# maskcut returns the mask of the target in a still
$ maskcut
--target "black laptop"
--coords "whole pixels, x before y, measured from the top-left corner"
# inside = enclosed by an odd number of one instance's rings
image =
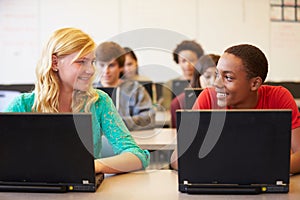
[[[191,109],[193,106],[197,98],[203,90],[203,88],[186,88],[184,89],[185,95],[185,109]]]
[[[179,191],[184,193],[205,194],[247,194],[270,193],[287,193],[289,189],[290,152],[291,132],[291,110],[177,110],[177,117],[178,172]]]
[[[94,192],[100,184],[104,178],[103,174],[95,174],[94,166],[93,145],[91,114],[59,114],[25,113],[0,113],[0,158],[1,162],[0,169],[0,191],[35,192],[67,192],[71,191],[90,192]]]
[[[152,81],[138,81],[139,84],[143,86],[150,96],[152,100],[153,98],[153,86],[154,88],[153,83]]]
[[[172,83],[172,98],[174,98],[183,92],[184,92],[184,89],[189,86],[189,81],[187,80],[173,80]]]
[[[116,100],[117,88],[113,87],[97,87],[95,88],[103,91],[109,95],[109,96],[112,100],[115,105],[116,105]]]

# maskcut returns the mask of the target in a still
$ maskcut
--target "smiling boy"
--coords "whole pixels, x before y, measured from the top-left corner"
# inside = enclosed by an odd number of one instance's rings
[[[274,86],[262,85],[266,78],[268,71],[268,62],[263,52],[258,48],[252,45],[246,44],[242,44],[228,48],[221,57],[218,63],[217,68],[216,79],[214,83],[214,88],[207,89],[202,92],[195,103],[193,109],[218,109],[222,108],[229,109],[292,109],[292,131],[291,152],[290,173],[300,173],[300,118],[298,108],[290,92],[285,88],[278,86]]]

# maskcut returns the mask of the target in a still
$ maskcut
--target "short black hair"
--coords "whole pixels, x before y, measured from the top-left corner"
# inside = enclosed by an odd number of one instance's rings
[[[193,40],[185,40],[178,44],[177,46],[173,52],[173,57],[174,61],[178,64],[178,55],[181,51],[185,50],[189,50],[195,52],[197,55],[198,60],[204,53],[204,51],[200,44]]]
[[[225,53],[233,54],[235,56],[240,58],[241,59],[249,78],[257,77],[257,76],[261,77],[263,82],[264,82],[267,76],[268,70],[268,63],[267,59],[265,55],[258,47],[248,44],[239,44],[241,45],[236,45],[229,48],[225,50]]]

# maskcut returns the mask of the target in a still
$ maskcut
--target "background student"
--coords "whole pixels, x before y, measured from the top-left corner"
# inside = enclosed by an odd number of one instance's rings
[[[194,84],[196,84],[195,87],[203,88],[212,87],[215,79],[215,73],[216,68],[215,67],[213,68],[208,68],[202,73],[204,74],[197,74],[197,73],[195,70],[194,77],[196,77],[191,79],[196,81],[198,76],[200,79],[199,85],[198,86],[198,81]],[[210,58],[214,61],[215,65],[216,66],[220,57],[220,55],[214,54],[208,54]]]
[[[291,152],[290,173],[300,173],[300,118],[298,108],[290,92],[286,89],[280,86],[274,86],[262,85],[266,78],[268,71],[268,62],[263,52],[258,48],[252,45],[245,44],[233,46],[228,48],[221,57],[217,66],[217,75],[214,84],[215,88],[208,88],[201,92],[201,93],[194,105],[193,109],[266,109],[292,109],[292,129]],[[172,161],[176,160],[177,154],[175,150],[172,156]],[[177,168],[177,160],[170,165]]]
[[[204,50],[202,48],[200,44],[193,40],[185,40],[181,42],[181,43],[177,45],[173,52],[173,58],[176,63],[177,64],[181,67],[182,71],[182,75],[174,79],[172,79],[166,82],[165,86],[163,89],[163,100],[160,100],[161,103],[162,101],[162,105],[166,110],[170,110],[170,107],[172,99],[173,94],[172,93],[172,87],[173,81],[178,80],[183,80],[190,81],[192,78],[194,71],[194,67],[199,58],[204,54]]]
[[[118,111],[125,123],[129,130],[137,130],[150,129],[155,127],[155,112],[152,105],[152,101],[150,96],[143,86],[136,81],[124,79],[121,79],[123,72],[124,68],[125,56],[125,50],[118,44],[114,42],[104,42],[99,45],[96,50],[96,65],[99,70],[100,76],[100,81],[97,85],[97,87],[116,87],[116,106]]]
[[[105,93],[92,87],[95,70],[94,61],[95,63],[95,56],[94,52],[96,45],[89,35],[76,28],[63,28],[54,32],[45,46],[40,59],[36,68],[36,75],[37,79],[33,93],[24,93],[13,100],[6,110],[9,112],[39,112],[52,113],[69,112],[74,113],[81,112],[92,113],[92,118],[95,164],[95,171],[105,173],[116,173],[125,172],[142,169],[147,167],[149,163],[149,152],[138,147],[122,120],[114,106],[109,96]],[[101,138],[103,134],[112,145],[114,152],[118,155],[108,158],[101,158],[101,149],[102,145]]]
[[[124,65],[123,76],[122,78],[131,80],[142,81],[151,81],[151,79],[145,76],[140,75],[139,73],[139,69],[138,60],[136,55],[132,49],[128,47],[124,47],[125,52],[125,61]]]
[[[193,88],[204,88],[213,86],[209,82],[214,81],[215,77],[216,64],[210,56],[211,55],[202,55],[196,64],[194,68],[194,72],[192,78],[190,82],[190,87]],[[170,112],[171,112],[171,120],[172,128],[176,128],[176,110],[179,109],[184,109],[185,107],[185,93],[183,92],[172,100]],[[205,85],[200,84],[200,79],[203,75],[206,78],[203,78]]]

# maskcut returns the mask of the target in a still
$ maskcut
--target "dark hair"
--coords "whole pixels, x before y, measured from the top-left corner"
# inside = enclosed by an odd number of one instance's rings
[[[220,58],[220,55],[214,54],[208,54],[212,59],[215,63],[217,65]]]
[[[124,47],[125,53],[125,55],[130,55],[135,61],[139,61],[138,60],[134,52],[131,48],[127,47]]]
[[[96,49],[96,60],[104,62],[110,62],[110,61],[115,59],[118,63],[119,67],[123,67],[124,66],[125,58],[125,50],[118,44],[114,42],[102,42]]]
[[[127,54],[128,55],[132,58],[137,62],[138,62],[138,60],[134,52],[131,48],[127,47],[124,47],[125,53],[125,58]],[[138,75],[139,74],[138,70],[138,66],[136,69],[136,74]]]
[[[233,54],[235,56],[240,58],[241,59],[249,78],[257,77],[257,76],[261,77],[263,82],[265,81],[268,71],[268,62],[263,52],[258,48],[252,45],[248,44],[239,44],[241,45],[232,46],[225,50],[225,53]]]
[[[200,80],[199,79],[202,74],[209,68],[212,67],[216,67],[216,63],[215,65],[216,60],[213,60],[213,59],[211,55],[213,54],[207,54],[209,55],[204,55],[199,58],[195,66],[194,71],[192,78],[190,82],[190,86],[193,88],[201,88]]]
[[[200,44],[199,44],[193,40],[185,40],[178,44],[177,46],[173,52],[173,57],[174,61],[178,64],[178,55],[181,51],[185,50],[189,50],[195,52],[197,54],[197,58],[200,58],[204,53],[204,51]]]

